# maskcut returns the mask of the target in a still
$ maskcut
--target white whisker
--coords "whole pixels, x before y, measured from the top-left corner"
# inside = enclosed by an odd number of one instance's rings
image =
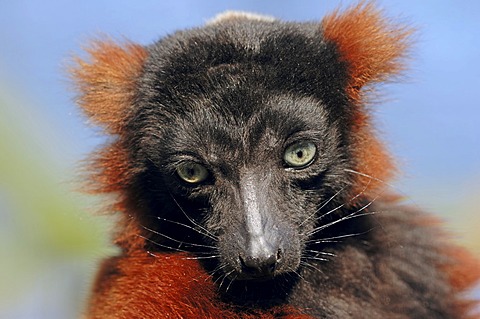
[[[139,237],[159,247],[165,248],[171,250],[186,253],[192,253],[192,252],[182,249],[173,247],[156,242],[152,240],[151,239],[141,235],[136,235]],[[211,252],[195,252],[195,254],[211,254]],[[153,256],[153,253],[149,253],[152,254]]]
[[[330,261],[330,260],[323,258],[320,257],[306,256],[305,259],[317,260],[322,261]]]
[[[327,252],[312,250],[306,250],[306,251],[315,253],[316,254],[324,255],[329,256],[335,257],[336,255],[337,254]]]
[[[216,249],[216,247],[207,245],[199,244],[192,243],[188,242],[181,241],[171,237],[159,232],[149,228],[145,226],[140,226],[143,228],[148,231],[160,236],[161,236],[170,240],[178,243],[183,244],[190,246],[199,247],[205,248]]]
[[[222,287],[225,280],[230,275],[235,271],[233,270],[229,271],[228,273],[226,273],[222,276],[223,278],[220,284],[219,283],[219,288],[221,288]]]
[[[218,258],[221,256],[217,255],[212,255],[210,256],[202,256],[188,257],[182,258],[184,259],[189,260],[193,260],[210,259]]]
[[[170,195],[173,200],[177,206],[185,216],[191,223],[206,233],[204,235],[211,238],[212,240],[216,240],[216,237],[205,228],[193,220],[184,210],[175,198],[172,193],[169,192]]]
[[[339,242],[334,240],[336,239],[340,239],[357,236],[363,235],[371,231],[372,229],[369,230],[364,232],[348,234],[344,235],[335,236],[324,238],[316,239],[308,241],[306,242],[309,243],[315,243],[334,242]]]
[[[376,197],[363,206],[359,209],[341,218],[326,224],[318,227],[314,229],[308,234],[309,236],[313,235],[326,228],[334,225],[339,223],[340,222],[350,219],[354,217],[359,217],[369,215],[373,215],[373,213],[357,214],[360,212],[364,210],[370,206],[379,196],[376,196]]]
[[[299,226],[301,226],[311,218],[313,217],[330,202],[337,196],[346,188],[344,187],[341,189],[327,200],[323,203],[319,209],[318,209],[312,214],[305,219]]]
[[[234,278],[230,279],[230,281],[225,291],[227,294],[230,287],[234,280],[237,280],[235,279],[239,276],[236,275]]]
[[[305,261],[301,261],[300,263],[302,266],[309,267],[321,273],[323,273],[323,271],[316,267]]]

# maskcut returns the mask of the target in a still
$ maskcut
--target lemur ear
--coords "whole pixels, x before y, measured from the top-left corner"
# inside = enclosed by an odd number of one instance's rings
[[[336,46],[341,60],[347,64],[348,77],[346,85],[346,91],[351,103],[357,107],[352,111],[354,115],[352,129],[354,156],[357,162],[355,169],[358,173],[355,184],[357,192],[367,192],[386,187],[384,181],[389,180],[396,172],[394,163],[383,145],[377,138],[369,117],[369,113],[365,106],[368,102],[367,94],[374,89],[373,84],[389,80],[392,76],[399,75],[404,68],[403,62],[406,56],[409,45],[409,37],[413,30],[406,26],[391,23],[375,6],[373,2],[362,2],[342,12],[336,11],[324,18],[321,23],[324,38]]]
[[[79,92],[78,103],[93,123],[103,126],[109,133],[120,134],[129,110],[133,105],[137,82],[148,54],[145,48],[137,44],[129,43],[121,45],[109,40],[104,41],[96,41],[86,50],[89,55],[88,59],[76,58],[71,72]]]
[[[376,8],[373,2],[366,3],[362,1],[357,5],[342,12],[336,11],[324,18],[321,23],[325,39],[332,42],[337,46],[342,60],[348,64],[349,78],[347,89],[350,98],[358,102],[362,98],[360,91],[365,85],[388,80],[391,76],[399,74],[403,67],[402,61],[405,57],[409,44],[409,37],[413,30],[407,26],[393,24],[383,16],[381,11]]]

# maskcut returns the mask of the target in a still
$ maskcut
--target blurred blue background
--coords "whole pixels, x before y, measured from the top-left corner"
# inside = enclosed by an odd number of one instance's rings
[[[102,141],[93,128],[89,127],[74,105],[74,93],[65,70],[71,57],[82,53],[81,47],[90,39],[102,34],[130,39],[141,44],[148,44],[177,29],[200,25],[219,12],[229,9],[259,12],[288,20],[319,20],[324,14],[341,5],[345,7],[355,1],[270,0],[266,1],[241,1],[189,0],[169,1],[35,0],[0,1],[0,115],[4,129],[0,138],[16,142],[20,154],[27,154],[27,166],[37,167],[36,162],[45,175],[36,179],[47,178],[67,195],[73,187],[78,161]],[[480,224],[480,106],[478,100],[480,77],[480,1],[448,1],[378,0],[378,4],[388,15],[411,24],[418,29],[409,70],[403,83],[386,86],[387,98],[377,109],[376,118],[383,136],[398,160],[403,173],[394,186],[418,205],[441,215],[458,235],[458,239],[476,251],[480,251],[478,228]],[[0,306],[0,318],[74,318],[81,306],[93,264],[78,260],[92,260],[107,252],[101,251],[89,254],[87,249],[79,254],[79,259],[64,256],[62,262],[46,263],[42,272],[31,270],[32,277],[20,285],[13,274],[10,283],[20,291],[12,296],[4,289],[0,291]],[[2,184],[0,176],[0,231],[6,239],[0,249],[0,271],[4,277],[11,277],[1,252],[15,249],[5,243],[22,241],[22,232],[14,230],[18,225],[7,185]],[[20,252],[12,257],[20,263],[24,255]],[[0,143],[0,154],[10,156]],[[97,235],[85,232],[85,237]],[[28,249],[23,254],[33,255]],[[76,216],[80,221],[87,218]]]

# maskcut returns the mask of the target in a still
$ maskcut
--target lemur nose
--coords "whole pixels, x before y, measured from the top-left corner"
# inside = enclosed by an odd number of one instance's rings
[[[271,250],[260,253],[255,254],[251,253],[244,257],[240,256],[240,261],[242,270],[245,274],[254,278],[269,277],[273,276],[279,262],[280,262],[282,253],[281,249],[276,250],[278,251]]]

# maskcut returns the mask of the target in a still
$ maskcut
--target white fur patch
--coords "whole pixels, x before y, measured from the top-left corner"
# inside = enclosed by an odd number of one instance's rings
[[[213,18],[207,21],[207,25],[217,24],[226,21],[242,20],[245,19],[251,20],[271,22],[276,20],[275,18],[271,16],[252,13],[240,11],[226,11],[217,15]]]

